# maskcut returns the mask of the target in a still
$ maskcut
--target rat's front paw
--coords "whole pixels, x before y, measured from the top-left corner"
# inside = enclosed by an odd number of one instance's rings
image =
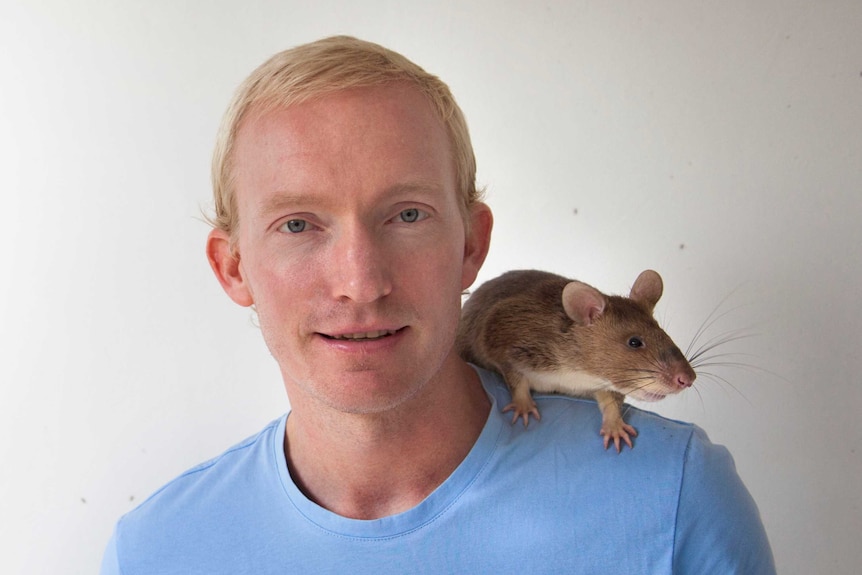
[[[529,402],[522,402],[514,401],[503,408],[502,412],[515,411],[512,420],[513,425],[519,418],[523,418],[524,426],[527,427],[529,420],[529,416],[531,413],[538,422],[540,419],[540,415],[536,405],[531,399]]]
[[[637,436],[637,431],[631,426],[620,420],[612,422],[603,422],[600,433],[603,437],[603,444],[605,449],[607,449],[612,439],[618,454],[621,450],[621,441],[625,442],[630,448],[634,448],[631,438]]]

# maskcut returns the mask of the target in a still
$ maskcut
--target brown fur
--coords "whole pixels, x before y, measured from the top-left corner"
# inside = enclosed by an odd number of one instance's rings
[[[636,435],[635,430],[623,422],[621,411],[623,396],[630,394],[639,399],[653,400],[689,387],[696,376],[682,353],[652,317],[652,311],[662,292],[661,277],[648,269],[639,276],[629,297],[607,296],[586,284],[536,269],[508,272],[480,286],[465,303],[456,344],[459,353],[465,360],[501,373],[512,391],[513,401],[505,410],[515,410],[514,420],[521,416],[527,425],[530,412],[538,419],[539,413],[528,392],[531,388],[597,398],[602,410],[605,447],[612,439],[619,450],[619,440],[631,445],[629,435]],[[571,372],[585,373],[604,383],[585,388],[582,381],[566,376]],[[637,348],[628,344],[633,336],[645,344]],[[552,376],[555,382],[550,385],[544,376]]]

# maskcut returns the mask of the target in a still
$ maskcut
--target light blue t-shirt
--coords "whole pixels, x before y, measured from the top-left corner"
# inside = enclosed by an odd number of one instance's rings
[[[727,449],[711,444],[702,429],[629,406],[625,418],[639,431],[634,450],[603,450],[600,434],[600,415],[595,402],[556,395],[536,396],[542,419],[525,427],[499,411],[511,398],[499,375],[479,370],[493,404],[487,423],[472,450],[452,475],[419,505],[401,514],[374,520],[347,519],[321,508],[303,495],[290,478],[283,450],[286,415],[271,423],[262,432],[175,479],[119,521],[103,559],[102,574],[344,574],[574,574],[774,574],[773,559],[756,506],[738,476]]]

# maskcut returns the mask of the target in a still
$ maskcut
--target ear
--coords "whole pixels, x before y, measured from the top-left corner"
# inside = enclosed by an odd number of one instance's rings
[[[578,281],[573,281],[565,285],[562,294],[562,303],[567,315],[579,325],[587,326],[591,325],[602,316],[606,303],[605,297],[597,289]]]
[[[629,297],[647,307],[651,313],[659,300],[663,292],[663,283],[659,274],[652,270],[645,270],[639,275],[631,289]]]
[[[232,247],[229,233],[219,229],[213,229],[208,236],[206,247],[207,258],[216,277],[224,290],[235,303],[245,307],[252,305],[254,301],[246,279],[241,266],[239,254]]]
[[[481,202],[477,202],[470,206],[469,220],[470,225],[465,238],[465,246],[462,272],[461,291],[465,290],[473,284],[481,267],[485,260],[489,249],[491,233],[493,225],[493,216],[489,206]]]

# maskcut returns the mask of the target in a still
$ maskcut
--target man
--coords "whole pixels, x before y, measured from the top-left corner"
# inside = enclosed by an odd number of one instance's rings
[[[603,451],[596,435],[598,410],[590,402],[562,397],[538,397],[543,419],[526,427],[511,424],[499,409],[510,401],[500,376],[470,367],[453,352],[462,292],[472,284],[487,252],[493,217],[475,189],[475,164],[465,122],[446,85],[399,55],[357,39],[338,36],[274,55],[241,86],[226,115],[214,160],[215,215],[206,250],[212,267],[225,292],[239,305],[255,307],[263,336],[282,373],[292,411],[231,450],[175,479],[119,522],[104,559],[103,573],[665,573],[772,573],[772,557],[756,509],[724,449],[710,444],[701,430],[631,408],[628,418],[640,433],[636,449],[617,455]]]

